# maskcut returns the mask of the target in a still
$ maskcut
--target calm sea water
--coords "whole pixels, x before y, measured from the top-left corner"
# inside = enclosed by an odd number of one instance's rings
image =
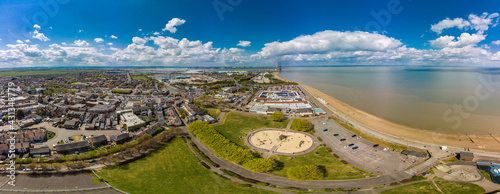
[[[357,66],[355,67],[295,67],[283,69],[280,75],[286,79],[307,84],[335,98],[361,110],[392,122],[416,128],[446,133],[469,134],[489,134],[500,135],[500,69],[450,67],[446,68],[428,67],[417,67]]]

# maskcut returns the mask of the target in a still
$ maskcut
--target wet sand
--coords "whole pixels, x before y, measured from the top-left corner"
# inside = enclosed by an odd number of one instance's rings
[[[461,147],[491,151],[500,152],[500,136],[478,135],[454,134],[447,134],[417,129],[394,123],[388,121],[372,115],[348,105],[314,88],[304,84],[300,84],[300,86],[305,87],[316,96],[325,100],[329,106],[352,119],[362,124],[380,132],[390,135],[406,139],[420,142],[446,146]],[[279,72],[274,72],[275,77],[285,80],[279,76]]]

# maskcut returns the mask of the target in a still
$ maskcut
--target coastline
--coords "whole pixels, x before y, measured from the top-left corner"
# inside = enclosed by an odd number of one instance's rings
[[[456,134],[447,134],[412,128],[410,127],[390,122],[353,107],[330,96],[306,84],[298,83],[300,86],[304,87],[314,95],[328,102],[328,105],[322,104],[339,117],[343,118],[351,123],[356,124],[356,128],[361,128],[365,132],[369,131],[388,138],[383,138],[389,141],[401,140],[398,143],[407,145],[410,142],[432,144],[439,146],[447,146],[461,148],[465,148],[489,151],[500,152],[500,143],[496,140],[500,140],[499,136],[476,135]],[[279,79],[289,81],[279,76],[279,72],[273,72],[274,76]],[[403,144],[401,141],[409,141]]]

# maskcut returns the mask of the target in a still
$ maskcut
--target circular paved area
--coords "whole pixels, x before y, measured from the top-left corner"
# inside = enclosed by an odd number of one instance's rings
[[[314,138],[309,134],[302,132],[285,130],[281,129],[263,129],[251,133],[247,135],[245,142],[252,148],[260,151],[264,151],[272,154],[293,155],[297,155],[306,153],[313,150],[315,143]]]

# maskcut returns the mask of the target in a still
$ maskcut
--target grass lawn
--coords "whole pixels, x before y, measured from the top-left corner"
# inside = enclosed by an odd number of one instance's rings
[[[71,136],[71,137],[75,143],[76,142],[81,141],[83,137],[79,135],[75,136]]]
[[[204,168],[183,140],[184,139],[176,138],[164,147],[144,158],[128,164],[112,167],[105,168],[97,172],[101,177],[112,185],[124,191],[131,193],[229,193],[271,193],[271,192],[250,187],[241,186],[231,181],[220,177],[208,169]]]
[[[56,134],[54,133],[56,132],[48,131],[47,129],[47,135],[46,133],[47,137],[47,140],[49,140],[53,138],[53,136],[54,138]]]
[[[436,181],[436,183],[441,190],[445,193],[449,194],[455,193],[468,194],[483,193],[486,191],[481,187],[471,183],[462,183],[442,181]],[[421,183],[416,183],[404,186],[399,187],[381,192],[384,194],[392,194],[392,193],[396,194],[403,193],[407,194],[434,193],[438,194],[440,193],[434,185],[430,182],[419,182]],[[469,187],[468,188],[463,187]]]
[[[357,168],[350,164],[343,164],[340,160],[336,158],[331,154],[323,147],[319,147],[312,151],[303,155],[294,156],[274,155],[269,158],[272,158],[278,160],[284,163],[284,168],[278,171],[271,172],[271,173],[279,176],[283,176],[287,177],[287,170],[292,167],[304,165],[315,165],[324,166],[326,171],[326,175],[324,179],[332,180],[337,179],[349,179],[364,178],[367,176],[375,176],[370,173]],[[290,159],[291,157],[295,157],[294,159]],[[317,151],[320,154],[316,154]]]
[[[215,119],[217,119],[219,116],[221,112],[222,111],[216,108],[207,108],[206,111],[207,109],[207,113]]]
[[[480,170],[481,174],[488,180],[492,182],[493,182],[493,181],[490,174],[487,172],[483,170]]]
[[[442,161],[447,163],[451,163],[459,161],[459,159],[455,156],[454,156],[447,158],[442,160]]]
[[[242,147],[248,148],[244,142],[244,139],[247,134],[253,130],[265,128],[285,128],[290,120],[286,120],[281,122],[275,122],[267,118],[251,116],[239,113],[227,112],[221,122],[221,124],[214,125],[214,128],[231,141]]]
[[[144,75],[133,75],[130,77],[134,80],[150,80],[152,79]]]

